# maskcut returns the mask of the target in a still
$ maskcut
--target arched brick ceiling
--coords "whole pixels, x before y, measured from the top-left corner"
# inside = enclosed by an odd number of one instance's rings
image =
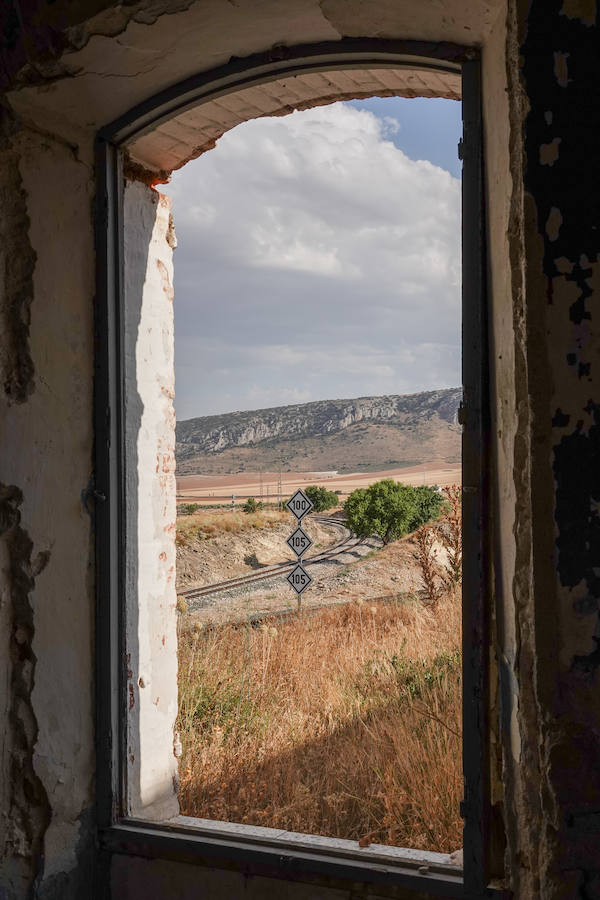
[[[381,68],[336,69],[331,71],[303,73],[284,77],[214,97],[162,123],[131,141],[127,148],[132,160],[153,171],[172,171],[214,146],[217,139],[228,130],[245,121],[263,116],[284,115],[296,109],[303,109],[342,100],[374,96],[439,97],[460,100],[460,73],[436,70],[429,68]]]

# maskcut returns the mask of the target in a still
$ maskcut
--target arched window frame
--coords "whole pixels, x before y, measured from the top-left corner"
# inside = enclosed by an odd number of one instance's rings
[[[97,270],[95,388],[95,479],[97,503],[97,705],[98,815],[103,845],[108,851],[164,857],[296,879],[326,879],[327,883],[370,882],[448,897],[493,897],[502,893],[489,885],[490,810],[489,715],[490,582],[489,383],[480,67],[479,51],[452,44],[345,39],[336,43],[278,49],[275,53],[234,60],[220,69],[199,74],[137,105],[99,133],[96,144],[97,174],[96,223]],[[260,837],[233,836],[130,820],[125,814],[126,713],[124,575],[126,545],[124,533],[125,477],[123,362],[124,356],[123,299],[123,218],[122,195],[124,152],[131,139],[206,99],[288,74],[365,66],[414,66],[418,63],[442,71],[462,72],[463,136],[460,153],[463,163],[462,237],[463,241],[463,453],[463,674],[464,866],[463,874],[424,869],[407,856],[381,863],[337,851],[333,843],[302,850]]]

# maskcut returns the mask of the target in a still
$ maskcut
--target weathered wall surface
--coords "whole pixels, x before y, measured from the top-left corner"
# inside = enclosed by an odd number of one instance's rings
[[[177,814],[177,761],[174,750],[174,726],[177,713],[177,655],[175,571],[175,464],[173,258],[175,239],[169,198],[138,182],[127,182],[124,194],[125,251],[124,256],[126,455],[126,541],[128,546],[126,584],[126,638],[128,693],[127,779],[129,813],[138,817],[163,820]]]
[[[339,40],[344,37],[396,38],[434,41],[442,40],[469,45],[484,42],[497,17],[502,0],[437,0],[433,3],[416,3],[412,0],[320,0],[237,0],[233,3],[222,0],[138,0],[118,5],[108,0],[88,0],[89,4],[57,0],[41,16],[35,3],[24,7],[21,33],[9,6],[5,7],[3,29],[8,36],[5,77],[20,89],[10,94],[11,105],[25,117],[34,117],[40,127],[61,128],[76,141],[77,130],[108,123],[160,89],[200,71],[223,65],[232,57],[242,57],[284,46]],[[40,84],[52,84],[51,92],[39,93]]]
[[[93,173],[90,157],[79,156],[61,141],[19,127],[14,121],[5,131],[0,149],[3,210],[0,301],[4,326],[0,337],[3,374],[0,408],[2,455],[0,503],[0,619],[2,623],[0,705],[6,721],[0,740],[0,861],[0,896],[26,897],[36,884],[36,897],[82,897],[83,886],[90,883],[93,839],[93,601],[91,509],[86,494],[92,473],[93,269],[92,219]]]
[[[87,491],[92,472],[93,247],[91,142],[95,130],[143,98],[193,72],[277,45],[360,36],[441,39],[484,44],[484,79],[495,346],[497,506],[500,697],[509,871],[516,898],[600,897],[600,867],[597,856],[600,814],[600,708],[598,701],[600,566],[600,430],[599,337],[593,323],[598,292],[598,185],[594,147],[600,124],[599,24],[595,0],[509,0],[507,43],[497,20],[500,3],[308,0],[226,3],[222,0],[142,0],[121,6],[107,1],[44,4],[3,5],[0,20],[6,48],[2,78],[21,124],[5,114],[0,134],[1,264],[0,417],[3,446],[0,499],[0,704],[6,723],[0,738],[0,895],[72,898],[89,896],[93,787],[93,595],[92,560],[93,504]],[[189,893],[188,868],[115,860],[115,896],[136,896],[137,886],[162,878],[164,896]],[[140,435],[147,427],[153,454],[161,441],[168,457],[169,384],[155,411],[144,402],[160,386],[149,382],[139,390]],[[134,705],[168,739],[172,710],[152,712],[154,671],[147,689],[142,666],[135,674]],[[153,772],[142,776],[132,804],[151,802]],[[163,653],[140,622],[141,651],[156,659]],[[154,587],[168,584],[169,554],[153,569]],[[160,541],[136,519],[145,549],[155,555]],[[218,896],[215,875],[207,881],[207,896]]]
[[[515,653],[514,617],[512,590],[516,559],[514,532],[515,514],[521,470],[514,454],[519,432],[517,390],[520,374],[517,368],[520,332],[515,304],[517,269],[513,272],[510,258],[509,235],[511,228],[512,197],[514,182],[511,175],[511,138],[507,84],[507,9],[497,21],[484,48],[482,62],[483,114],[486,188],[485,199],[487,212],[489,313],[491,389],[491,410],[492,427],[491,444],[494,512],[490,523],[494,536],[494,551],[493,555],[495,607],[493,630],[498,640],[493,657],[491,704],[494,712],[491,718],[491,787],[493,846],[490,869],[497,875],[503,872],[504,791],[500,726],[505,730],[511,726],[510,719],[500,722],[499,714],[514,707],[502,697],[513,694],[510,673]]]
[[[530,496],[529,522],[523,505],[514,588],[517,655],[514,664],[519,693],[516,705],[519,774],[511,790],[510,860],[518,896],[597,898],[600,887],[598,840],[600,836],[600,718],[598,668],[600,661],[599,599],[600,519],[598,515],[600,458],[600,332],[598,328],[600,209],[595,148],[600,121],[600,59],[597,50],[600,37],[597,4],[586,0],[518,3],[520,72],[524,103],[513,97],[516,126],[521,126],[524,145],[523,216],[524,254],[513,261],[523,267],[525,304],[522,325],[526,340],[520,383],[529,416],[529,434],[522,437],[523,493]]]
[[[363,900],[434,900],[433,895],[374,885],[356,885],[350,882],[344,887],[327,883],[326,879],[319,880],[295,876],[287,880],[260,874],[252,874],[171,862],[164,860],[150,860],[116,855],[113,862],[112,877],[113,895],[121,900],[144,900],[152,895],[163,897],[175,897],[179,900],[230,900],[237,897],[247,900],[270,900],[273,896],[280,900],[354,900],[359,897]]]

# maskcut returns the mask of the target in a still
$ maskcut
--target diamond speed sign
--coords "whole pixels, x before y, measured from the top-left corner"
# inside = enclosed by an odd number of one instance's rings
[[[287,538],[287,543],[294,552],[300,557],[309,549],[313,542],[300,526]]]
[[[287,580],[299,596],[311,583],[313,579],[305,569],[299,564],[298,564],[291,573],[287,576]]]
[[[300,520],[313,509],[313,504],[302,489],[298,489],[294,494],[287,502],[286,507]]]

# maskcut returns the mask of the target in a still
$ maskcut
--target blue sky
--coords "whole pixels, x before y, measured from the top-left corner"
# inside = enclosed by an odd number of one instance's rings
[[[401,128],[392,138],[395,145],[413,160],[427,160],[444,169],[457,178],[461,178],[461,165],[457,153],[457,146],[462,133],[461,104],[457,101],[438,99],[415,98],[411,99],[393,98],[370,98],[372,99],[351,101],[350,105],[358,109],[366,109],[380,117],[393,116],[398,122]]]
[[[173,199],[178,248],[175,252],[176,410],[179,419],[236,410],[261,408],[311,400],[411,392],[460,384],[460,166],[456,150],[461,131],[459,102],[440,100],[375,99],[330,105],[277,118],[252,120],[226,133],[213,149],[177,172],[165,190]]]

